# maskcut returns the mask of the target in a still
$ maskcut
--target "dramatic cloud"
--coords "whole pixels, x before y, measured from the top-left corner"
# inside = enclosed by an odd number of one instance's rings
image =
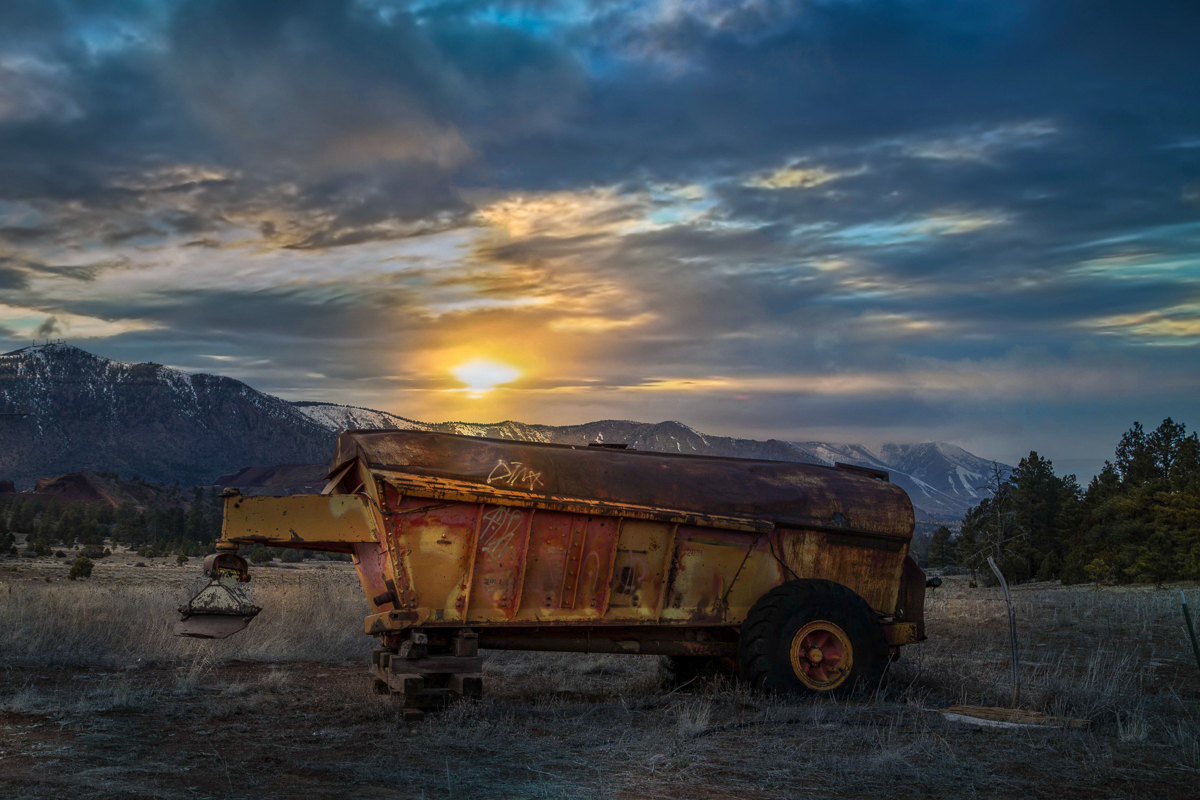
[[[711,432],[804,439],[946,439],[1009,461],[1033,447],[1087,470],[1135,418],[1152,425],[1167,414],[1200,426],[1200,145],[1200,51],[1193,44],[1200,6],[1096,0],[631,2],[170,2],[51,3],[15,0],[0,7],[0,330],[14,347],[33,337],[65,338],[106,355],[225,373],[286,396],[373,405],[416,418],[569,422],[600,417],[677,418]]]

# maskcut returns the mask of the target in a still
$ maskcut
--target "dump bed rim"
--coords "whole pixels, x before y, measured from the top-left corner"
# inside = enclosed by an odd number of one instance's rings
[[[833,471],[840,474],[867,471],[881,472],[887,476],[887,471],[853,465],[849,468],[840,466],[774,459],[748,458],[662,451],[596,447],[599,451],[628,455],[748,463],[778,464]],[[587,450],[591,448],[590,444],[579,445],[494,437],[475,436],[468,434],[408,429],[345,429],[338,437],[349,435],[370,435],[402,433],[407,435],[442,436],[505,444],[572,450]],[[326,474],[327,479],[353,458],[332,465]],[[368,462],[372,466],[383,468],[396,468],[404,465],[399,465]],[[884,482],[890,482],[885,477]]]
[[[880,475],[852,468],[784,461],[650,451],[637,451],[401,429],[357,429],[340,434],[330,465],[331,477],[357,463],[369,473],[400,473],[430,485],[442,481],[467,482],[487,494],[500,487],[514,493],[511,497],[589,499],[730,519],[756,520],[783,527],[854,531],[910,540],[916,522],[911,500],[903,488],[882,479]],[[530,481],[528,486],[517,485],[516,480]],[[494,479],[496,469],[507,470]]]

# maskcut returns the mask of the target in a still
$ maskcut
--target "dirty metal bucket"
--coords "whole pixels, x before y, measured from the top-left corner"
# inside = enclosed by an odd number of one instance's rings
[[[220,552],[205,558],[204,571],[212,580],[185,605],[180,607],[181,620],[174,625],[174,635],[196,638],[222,639],[244,630],[261,609],[252,604],[246,584],[250,579],[247,562],[234,552]]]

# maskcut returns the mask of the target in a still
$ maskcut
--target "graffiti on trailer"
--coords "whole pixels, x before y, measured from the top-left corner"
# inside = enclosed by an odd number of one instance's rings
[[[531,490],[543,485],[541,478],[542,473],[533,470],[520,462],[509,462],[501,458],[485,480],[489,485],[495,483],[502,485],[522,487]]]
[[[494,557],[505,552],[519,532],[524,521],[524,513],[521,509],[499,506],[482,517],[483,526],[480,537],[481,551],[490,557]]]
[[[596,598],[595,598],[600,576],[600,557],[598,553],[592,550],[585,561],[585,567],[583,573],[583,581],[585,585],[590,583],[589,602],[590,607],[596,607]]]
[[[615,592],[620,595],[631,594],[636,591],[646,578],[648,571],[647,564],[639,557],[631,556],[626,561],[617,574]]]

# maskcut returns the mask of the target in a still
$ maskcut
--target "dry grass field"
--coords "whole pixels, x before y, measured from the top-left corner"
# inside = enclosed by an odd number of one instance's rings
[[[328,562],[254,568],[256,601],[266,609],[246,632],[219,643],[170,637],[175,609],[197,584],[198,560],[181,567],[120,554],[98,562],[90,581],[67,582],[62,560],[0,559],[0,797],[44,797],[669,798],[916,797],[1196,797],[1200,780],[1200,676],[1181,625],[1178,589],[1065,587],[1037,584],[1016,588],[1026,708],[1094,721],[1090,730],[1048,728],[980,729],[948,721],[938,710],[952,704],[1005,705],[1010,691],[1004,607],[998,589],[968,589],[964,578],[952,578],[928,599],[929,642],[909,648],[878,695],[843,704],[765,698],[720,681],[669,693],[658,688],[653,657],[487,653],[485,698],[406,725],[386,698],[372,694],[365,667],[372,640],[359,633],[366,607],[350,564]],[[1199,610],[1200,590],[1183,587]]]

